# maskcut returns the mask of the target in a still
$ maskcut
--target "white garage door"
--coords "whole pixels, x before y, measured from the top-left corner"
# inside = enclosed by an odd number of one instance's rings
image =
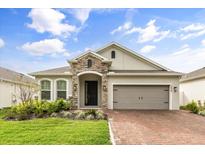
[[[169,109],[169,86],[165,86],[147,85],[139,85],[141,86],[135,85],[115,85],[113,88],[113,108],[116,109],[165,109],[165,110]]]

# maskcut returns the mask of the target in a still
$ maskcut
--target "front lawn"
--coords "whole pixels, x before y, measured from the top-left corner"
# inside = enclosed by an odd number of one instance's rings
[[[71,120],[60,118],[48,118],[46,119],[38,119],[22,121],[5,121],[0,119],[0,144],[2,145],[11,144],[18,145],[27,144],[32,145],[41,144],[46,145],[57,144],[55,145],[64,144],[79,144],[77,145],[85,144],[90,145],[111,144],[109,138],[109,132],[108,125],[106,120]],[[4,113],[0,110],[0,117],[3,116]]]

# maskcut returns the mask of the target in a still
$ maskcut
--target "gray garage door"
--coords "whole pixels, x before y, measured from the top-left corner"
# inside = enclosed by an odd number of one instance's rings
[[[114,109],[169,109],[169,86],[147,86],[125,85],[115,85],[113,89],[113,105]]]

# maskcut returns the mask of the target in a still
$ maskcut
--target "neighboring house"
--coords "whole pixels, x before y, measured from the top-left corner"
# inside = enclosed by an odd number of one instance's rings
[[[22,93],[21,89],[27,90],[31,87],[35,86],[36,87],[37,85],[34,79],[20,73],[15,72],[5,68],[0,67],[0,108],[4,107],[8,107],[14,104],[21,102],[20,98]]]
[[[181,74],[170,70],[159,64],[117,43],[113,42],[95,51],[89,51],[68,61],[69,66],[48,70],[32,73],[31,75],[35,76],[38,82],[41,86],[41,91],[39,95],[41,99],[54,100],[58,98],[68,98],[72,96],[73,101],[78,108],[99,108],[103,107],[111,109],[158,109],[175,110],[179,109],[179,79]]]
[[[180,81],[180,103],[181,105],[186,104],[192,101],[193,100],[204,105],[205,101],[205,67],[200,69],[199,69],[184,75],[182,77]]]

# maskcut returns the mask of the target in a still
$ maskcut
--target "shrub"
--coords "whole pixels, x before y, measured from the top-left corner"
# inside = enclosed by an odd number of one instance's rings
[[[11,112],[18,114],[23,114],[21,115],[25,114],[29,114],[33,113],[33,109],[34,109],[33,103],[29,101],[30,102],[24,102],[17,105],[11,107]]]
[[[186,105],[187,109],[196,114],[199,112],[199,108],[195,102],[193,100],[192,103]]]
[[[72,105],[71,101],[66,100],[62,99],[58,99],[60,100],[56,100],[55,102],[51,102],[49,110],[51,111],[49,112],[58,112],[63,110],[67,110],[71,109]]]
[[[201,111],[199,113],[200,115],[205,116],[205,110]]]
[[[0,111],[0,118],[3,118],[10,112],[11,108],[9,107],[4,107],[6,108],[1,108]]]
[[[61,99],[53,102],[42,101],[34,100],[17,104],[17,105],[12,106],[10,112],[5,116],[9,119],[15,119],[24,120],[29,119],[34,117],[34,116],[39,118],[40,117],[46,117],[50,115],[55,112],[59,112],[65,110],[71,109],[72,105],[72,103],[71,102],[66,100]]]
[[[180,106],[180,109],[184,110],[188,110],[192,112],[193,113],[198,114],[199,110],[200,112],[200,107],[198,107],[196,102],[192,101],[192,102],[184,106]]]
[[[42,101],[34,101],[33,104],[34,108],[33,109],[34,114],[38,117],[42,117],[46,114],[48,113],[48,106],[49,102],[44,101],[40,102]]]
[[[97,110],[93,109],[89,109],[91,110],[88,110],[84,113],[87,115],[93,115],[95,118]]]
[[[187,110],[187,108],[185,104],[184,106],[180,106],[180,110]]]

